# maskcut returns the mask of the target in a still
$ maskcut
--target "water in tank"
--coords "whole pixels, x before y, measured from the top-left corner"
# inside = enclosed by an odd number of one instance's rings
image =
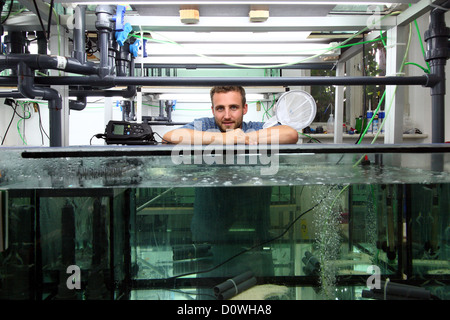
[[[325,145],[278,148],[235,147],[175,149],[171,146],[22,149],[4,148],[0,157],[1,222],[0,263],[0,299],[61,299],[205,300],[230,299],[291,300],[337,299],[344,300],[379,299],[449,299],[449,243],[450,175],[448,146],[346,146]]]

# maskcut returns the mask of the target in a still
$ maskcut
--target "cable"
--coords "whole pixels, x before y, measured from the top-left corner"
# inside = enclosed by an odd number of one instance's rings
[[[163,144],[161,143],[171,144],[171,142],[166,140],[162,137],[161,136],[159,133],[155,132],[152,133],[156,134],[159,138],[161,138],[162,141],[159,143]]]
[[[310,212],[320,205],[328,196],[328,195],[336,186],[332,186],[328,191],[324,197],[317,203],[308,209],[303,212],[298,216],[290,223],[288,225],[283,232],[277,236],[273,238],[266,240],[254,245],[247,249],[243,250],[232,256],[228,258],[222,262],[208,269],[200,271],[190,272],[170,277],[166,280],[175,280],[182,277],[210,272],[216,269],[238,257],[254,249],[275,241],[283,237],[292,227],[296,222],[306,214]]]
[[[420,31],[418,25],[417,20],[414,20],[414,23],[416,28],[417,34],[421,48],[424,59],[426,58],[426,55],[425,50],[423,44],[422,37],[421,39]],[[430,71],[430,67],[429,62],[425,60],[428,70],[428,74]]]
[[[10,127],[13,121],[16,114],[17,103],[15,103],[15,107],[13,108],[14,110],[12,117],[6,130],[2,140],[1,145],[3,145],[5,140]]]
[[[32,114],[31,113],[29,110],[25,110],[29,108],[29,103],[27,102],[23,103],[21,103],[24,115],[22,116],[21,116],[18,114],[21,119],[17,122],[17,128],[19,136],[21,139],[23,144],[26,145],[27,145],[26,139],[25,136],[25,124],[26,122],[24,120],[30,119]],[[23,135],[21,134],[20,125],[23,122],[23,127],[24,127],[23,131],[24,133]],[[28,112],[28,117],[26,117],[26,115]]]
[[[49,15],[47,27],[47,39],[50,39],[51,23],[52,14],[54,5],[54,0],[51,0],[49,12]]]
[[[43,32],[45,36],[47,41],[48,41],[48,40],[45,28],[43,24],[43,23],[38,6],[37,5],[36,0],[33,0],[34,5],[36,12],[39,21]]]
[[[40,105],[38,103],[34,102],[34,107],[37,109],[39,118],[39,127],[41,135],[41,141],[43,146],[44,144],[44,137],[43,133],[50,141],[50,138],[48,134],[46,132],[43,126],[42,121],[41,113],[40,109]]]
[[[317,143],[321,143],[321,141],[316,138],[313,137],[308,135],[308,134],[303,133],[301,132],[297,132],[300,134],[307,137],[311,140],[315,140]]]
[[[24,135],[22,136],[20,128],[20,123],[21,123],[23,119],[19,119],[19,121],[17,123],[17,129],[19,136],[22,141],[23,145],[27,145],[27,143],[25,137],[25,121],[24,124]]]
[[[90,139],[90,145],[92,145],[92,140],[94,137],[98,139],[105,139],[106,137],[106,135],[104,134],[97,134],[93,135]]]
[[[380,125],[378,132],[375,134],[374,138],[371,143],[372,144],[375,142],[381,132],[381,128],[383,128],[386,120],[391,109],[393,101],[393,97],[395,96],[398,86],[396,85],[390,101],[389,106],[385,113],[385,117]],[[408,40],[404,56],[398,72],[398,73],[402,73],[404,67],[406,63],[406,59],[409,52],[411,42],[412,32],[412,26],[410,22],[409,27],[409,33]],[[386,90],[385,90],[373,115],[359,139],[357,144],[360,144],[363,138],[367,132],[380,107],[382,102],[385,98]],[[364,158],[365,156],[364,154],[355,164],[354,166],[358,165]]]
[[[418,67],[424,71],[424,72],[428,74],[430,73],[429,69],[427,69],[420,65],[416,63],[411,62],[408,62],[404,64],[407,65],[413,65]]]
[[[10,3],[7,15],[4,20],[1,21],[1,24],[4,24],[9,17],[12,11],[13,1],[15,0],[11,0]],[[0,9],[0,13],[1,11],[3,7],[1,8]]]
[[[13,108],[13,112],[20,118],[24,120],[29,119],[31,116],[31,112],[27,118],[24,114],[23,116],[16,111],[17,107],[19,104],[19,102],[12,99],[7,98],[6,100],[5,98],[5,104],[11,106],[9,107]],[[16,107],[15,109],[12,105],[13,103]],[[25,103],[22,103],[22,107],[24,104]],[[25,114],[25,109],[24,112]]]
[[[372,144],[375,142],[381,132],[381,128],[383,128],[386,120],[390,112],[392,105],[393,101],[393,97],[395,96],[398,86],[397,85],[394,87],[394,91],[391,98],[389,106],[385,113],[385,117],[380,125],[380,127],[374,138],[371,143]],[[406,59],[409,52],[411,42],[412,32],[412,26],[410,23],[409,35],[407,44],[404,56],[401,64],[398,73],[402,73],[404,67],[406,63]],[[374,117],[375,115],[377,113],[374,113]]]
[[[270,107],[266,109],[264,106],[264,104],[262,104],[264,109],[264,112],[262,118],[262,122],[264,122],[264,116],[266,116],[268,120],[269,119],[273,116],[269,114],[269,111],[273,108],[276,103],[276,96],[274,93],[273,96],[272,103]]]
[[[373,115],[371,118],[360,136],[360,137],[356,144],[360,144],[365,135],[370,127],[373,121],[375,116],[378,112],[385,97],[386,91],[387,90],[385,90],[374,112],[373,111]],[[381,130],[381,125],[380,128],[379,133]]]

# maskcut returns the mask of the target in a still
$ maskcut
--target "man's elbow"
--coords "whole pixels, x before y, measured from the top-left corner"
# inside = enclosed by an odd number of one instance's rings
[[[297,131],[293,129],[289,135],[289,142],[287,143],[292,144],[296,144],[298,142],[299,136]]]
[[[291,127],[287,126],[286,125],[285,131],[283,135],[282,143],[287,144],[295,144],[298,142],[299,136],[297,131]]]
[[[193,139],[194,131],[190,129],[175,129],[168,132],[163,135],[163,141],[164,143],[173,144],[192,144],[191,140]]]
[[[170,132],[168,132],[164,134],[162,138],[162,143],[164,144],[168,144],[172,143],[171,139],[171,135]]]

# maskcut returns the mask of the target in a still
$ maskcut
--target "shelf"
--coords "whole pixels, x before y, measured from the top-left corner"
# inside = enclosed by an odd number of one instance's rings
[[[299,134],[299,140],[309,140],[310,137],[318,140],[322,142],[327,141],[334,140],[334,134],[322,133],[324,134],[307,134],[308,136],[303,135]],[[403,140],[407,140],[411,141],[422,140],[428,138],[428,134],[403,134]],[[343,134],[343,141],[348,140],[355,141],[359,138],[359,134]],[[373,140],[376,134],[369,133],[364,136],[363,140]],[[384,134],[379,134],[377,140],[379,143],[384,141]]]

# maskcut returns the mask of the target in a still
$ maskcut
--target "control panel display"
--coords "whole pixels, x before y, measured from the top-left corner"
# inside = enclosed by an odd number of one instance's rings
[[[123,121],[110,121],[106,127],[105,139],[107,144],[155,144],[157,143],[153,136],[153,132],[150,126],[146,123],[135,123]]]

